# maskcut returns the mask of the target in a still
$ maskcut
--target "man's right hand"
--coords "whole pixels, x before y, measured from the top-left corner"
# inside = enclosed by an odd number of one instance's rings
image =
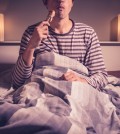
[[[35,28],[33,32],[32,36],[28,44],[29,49],[36,49],[34,48],[38,47],[42,40],[47,38],[48,34],[48,26],[50,25],[48,21],[44,21],[42,22],[36,27]]]
[[[27,46],[27,47],[22,56],[25,64],[28,66],[30,66],[32,64],[34,51],[35,51],[35,48],[39,46],[42,40],[47,38],[48,34],[48,26],[51,25],[47,22],[49,21],[44,21],[38,25],[34,30],[31,38]]]

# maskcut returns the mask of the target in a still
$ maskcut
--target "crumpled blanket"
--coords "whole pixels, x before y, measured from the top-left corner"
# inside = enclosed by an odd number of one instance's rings
[[[42,54],[38,55],[35,62],[36,66],[31,76],[24,85],[20,87],[17,91],[14,91],[9,95],[5,98],[0,98],[0,134],[120,134],[120,93],[115,90],[110,89],[110,85],[106,86],[103,90],[103,92],[101,92],[89,85],[89,84],[77,82],[72,82],[61,80],[60,78],[64,72],[72,70],[82,77],[87,77],[88,73],[87,69],[79,62],[70,58],[57,54],[53,52],[47,52]],[[8,101],[8,98],[11,94],[11,101]],[[119,86],[117,83],[117,87]]]

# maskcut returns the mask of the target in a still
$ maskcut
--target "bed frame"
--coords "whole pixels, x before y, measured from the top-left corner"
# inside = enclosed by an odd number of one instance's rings
[[[10,64],[4,63],[6,64],[0,64],[0,73],[6,71],[6,70],[10,70],[11,68],[11,71],[14,66],[14,64]],[[112,75],[116,77],[120,78],[120,70],[116,70],[118,71],[108,71],[108,75]]]
[[[115,76],[119,78],[120,78],[120,70],[116,71],[108,71],[108,74],[111,75]]]
[[[0,42],[0,47],[6,46],[4,47],[8,47],[10,48],[7,48],[12,50],[12,48],[11,47],[15,47],[16,48],[14,52],[14,57],[18,57],[18,53],[20,44],[20,42]],[[0,62],[0,72],[2,72],[8,69],[10,69],[14,66],[15,62],[16,61],[11,61],[13,62],[9,61],[11,63],[5,62],[6,63],[1,63],[1,60]],[[102,47],[110,47],[113,46],[111,47],[115,46],[120,47],[120,42],[100,42]],[[113,75],[119,78],[120,78],[120,70],[117,70],[113,71],[108,71],[109,76],[110,75]],[[4,58],[4,57],[2,59],[6,60]]]

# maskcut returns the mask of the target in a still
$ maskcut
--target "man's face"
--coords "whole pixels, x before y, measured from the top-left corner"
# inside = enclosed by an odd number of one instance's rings
[[[48,0],[48,2],[47,7],[49,11],[54,10],[55,12],[55,17],[60,18],[58,19],[63,19],[68,16],[70,12],[73,5],[73,4],[72,0]]]

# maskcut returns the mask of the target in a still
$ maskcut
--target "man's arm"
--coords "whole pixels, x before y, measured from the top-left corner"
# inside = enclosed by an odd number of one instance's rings
[[[33,70],[33,65],[32,63],[29,65],[26,64],[23,58],[23,54],[25,51],[27,47],[29,41],[31,37],[30,33],[29,32],[29,27],[24,33],[21,40],[20,50],[19,51],[19,56],[14,68],[12,74],[12,83],[14,88],[16,89],[24,84],[25,80],[29,78],[31,76],[32,68]]]
[[[22,38],[21,43],[19,54],[19,56],[16,64],[13,70],[12,77],[12,83],[14,88],[16,89],[24,84],[26,80],[30,77],[33,69],[34,52],[36,48],[41,43],[42,39],[43,39],[47,38],[48,34],[48,27],[49,23],[46,21],[44,21],[41,23],[33,29],[32,34],[29,28],[25,31]]]
[[[88,47],[87,45],[87,50],[85,58],[85,65],[87,68],[89,72],[89,76],[88,77],[84,76],[82,78],[77,75],[75,74],[77,73],[71,72],[66,72],[62,77],[62,79],[69,81],[76,81],[88,83],[95,88],[100,90],[101,89],[108,83],[107,78],[107,74],[105,66],[103,57],[100,45],[96,34],[92,28],[92,33],[91,31],[90,36],[87,43]]]
[[[106,86],[108,82],[107,79],[107,73],[103,57],[101,47],[97,36],[94,30],[92,30],[88,41],[88,47],[85,59],[85,65],[87,68],[89,72],[89,77],[87,77],[85,78],[89,84],[93,86],[95,88],[100,90],[101,89]]]

